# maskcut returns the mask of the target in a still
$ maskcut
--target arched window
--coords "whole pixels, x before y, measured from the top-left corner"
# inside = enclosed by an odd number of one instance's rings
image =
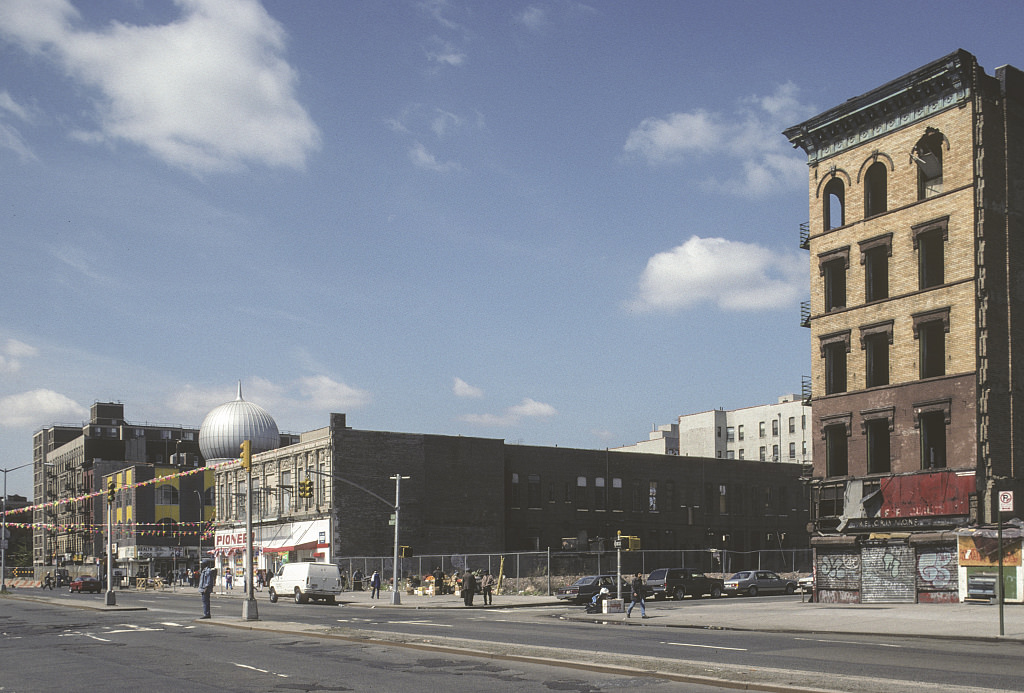
[[[942,192],[942,142],[943,138],[940,132],[932,128],[928,128],[925,135],[918,142],[912,151],[912,157],[918,166],[918,200],[924,200]]]
[[[839,178],[834,178],[825,185],[823,192],[823,226],[825,231],[845,225],[845,191],[843,181]]]
[[[887,211],[887,170],[885,165],[882,161],[877,161],[867,169],[864,177],[865,211],[865,217],[870,217]]]

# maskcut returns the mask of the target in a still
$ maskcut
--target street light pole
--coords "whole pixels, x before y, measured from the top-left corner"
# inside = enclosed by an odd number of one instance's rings
[[[203,495],[197,490],[193,489],[193,492],[197,495],[199,502],[199,520],[197,533],[198,541],[198,554],[197,558],[200,569],[201,567],[203,557],[202,554],[202,540],[203,524],[205,520],[205,500]],[[205,485],[205,479],[202,483]]]
[[[397,474],[388,478],[395,480],[396,484],[396,492],[394,510],[395,517],[394,528],[394,548],[392,604],[399,605],[401,601],[399,587],[399,525],[400,503],[400,481],[403,479],[409,479],[410,477]]]
[[[105,605],[110,606],[116,605],[116,594],[113,590],[113,569],[112,546],[112,519],[113,499],[112,494],[108,493],[106,518],[107,530],[106,552],[107,558],[107,590],[105,596]]]
[[[0,469],[4,473],[2,508],[2,522],[0,522],[0,593],[6,593],[6,553],[9,541],[6,523],[7,483],[7,473],[30,465],[33,463],[27,463],[17,467]]]
[[[252,480],[251,461],[246,465],[246,545],[245,552],[246,598],[243,605],[243,612],[242,616],[244,620],[259,620],[257,603],[254,596],[253,571],[253,539],[252,516]]]

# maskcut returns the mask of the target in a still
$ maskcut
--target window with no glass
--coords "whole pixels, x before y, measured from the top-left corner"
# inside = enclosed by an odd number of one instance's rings
[[[945,375],[945,336],[949,329],[949,309],[945,308],[940,310],[923,313],[912,316],[914,336],[919,342],[919,374],[921,379]]]
[[[889,384],[890,373],[889,368],[889,348],[892,343],[893,321],[867,326],[861,328],[861,346],[865,353],[865,386],[869,388]]]
[[[861,263],[864,267],[865,289],[865,302],[871,302],[885,299],[889,297],[889,284],[888,280],[889,266],[889,258],[891,257],[892,233],[865,241],[860,243]]]
[[[848,474],[848,426],[844,423],[832,423],[824,427],[825,450],[826,456],[826,475],[831,477],[838,476],[844,476]]]
[[[835,177],[825,185],[823,192],[823,227],[825,231],[845,225],[845,187],[841,179]]]
[[[943,171],[943,135],[939,131],[930,127],[926,129],[926,133],[917,143],[911,153],[911,157],[918,166],[918,200],[923,200],[942,193]]]
[[[824,309],[826,313],[843,308],[847,306],[846,277],[848,266],[848,254],[830,254],[827,258],[823,257],[820,266],[820,275],[823,281],[824,297]]]
[[[876,161],[867,170],[864,177],[865,217],[869,217],[883,213],[887,211],[887,170],[885,164],[881,161]]]
[[[825,394],[832,394],[847,392],[847,357],[850,347],[850,334],[847,330],[843,332],[827,335],[820,337],[821,355],[825,362]]]
[[[944,270],[944,247],[948,237],[948,216],[912,227],[912,234],[913,244],[918,253],[919,289],[923,290],[945,283]]]

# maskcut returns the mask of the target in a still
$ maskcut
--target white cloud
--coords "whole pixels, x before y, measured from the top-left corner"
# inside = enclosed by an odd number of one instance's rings
[[[7,91],[0,91],[0,110],[12,115],[24,122],[28,123],[32,120],[28,109],[17,103],[10,95]]]
[[[7,149],[13,151],[22,162],[35,161],[37,158],[22,136],[19,129],[3,121],[11,116],[22,122],[30,124],[32,120],[29,110],[14,100],[7,91],[0,91],[0,149]]]
[[[697,111],[693,113],[674,113],[664,119],[656,118],[646,118],[628,137],[624,149],[628,153],[641,155],[650,162],[659,162],[679,160],[684,153],[695,151],[706,152],[719,147],[724,134],[721,126],[707,112]]]
[[[456,162],[439,162],[434,155],[427,150],[425,146],[417,141],[409,151],[410,159],[416,167],[442,173],[461,170],[461,166]]]
[[[298,75],[284,58],[286,37],[283,28],[254,0],[177,0],[182,14],[176,21],[162,25],[133,26],[115,21],[99,32],[78,28],[79,13],[67,0],[6,0],[0,4],[0,33],[27,51],[55,60],[73,80],[98,92],[94,114],[97,129],[83,128],[75,134],[82,141],[102,142],[125,141],[143,147],[168,164],[197,173],[237,170],[250,163],[301,168],[310,152],[320,147],[320,132],[294,96]]]
[[[438,138],[444,137],[450,127],[458,127],[462,125],[463,119],[455,114],[445,111],[437,109],[430,125],[431,129]]]
[[[518,424],[525,418],[551,417],[557,415],[557,411],[553,406],[533,400],[526,397],[520,404],[510,407],[502,414],[470,414],[464,415],[459,419],[470,424],[483,426],[500,427],[514,426]]]
[[[548,23],[548,14],[546,9],[531,4],[515,17],[516,21],[531,30],[537,30],[542,28]]]
[[[458,377],[454,377],[453,392],[457,397],[478,398],[483,396],[483,390],[477,387],[470,385]]]
[[[303,406],[316,410],[342,412],[363,407],[369,402],[370,396],[368,392],[333,380],[325,375],[300,378],[298,382],[298,388]]]
[[[24,359],[34,357],[38,355],[38,349],[30,345],[15,339],[9,338],[0,350],[0,373],[14,373],[20,370]]]
[[[38,389],[31,391],[0,398],[0,425],[8,427],[39,427],[60,421],[74,424],[88,417],[88,410],[64,395],[47,389]]]
[[[430,46],[425,49],[426,56],[430,61],[445,65],[456,67],[463,65],[467,58],[466,54],[453,44],[437,37],[432,37],[429,42]]]
[[[651,117],[643,120],[627,137],[624,150],[627,155],[639,157],[651,164],[679,164],[710,155],[732,162],[739,172],[722,180],[708,175],[703,182],[706,187],[750,197],[763,197],[781,189],[799,188],[806,180],[806,166],[800,157],[791,153],[780,134],[783,128],[813,113],[815,108],[801,104],[797,98],[798,88],[790,82],[778,87],[773,94],[761,97],[751,97],[742,101],[736,113],[728,116],[699,109],[689,112],[676,112],[662,118]]]
[[[452,10],[452,4],[446,0],[424,0],[419,3],[419,7],[426,12],[445,29],[456,30],[461,29],[460,25],[456,22],[447,18],[444,14]]]
[[[650,258],[640,278],[636,298],[629,304],[632,309],[644,312],[677,310],[703,303],[711,303],[722,309],[735,311],[780,308],[791,304],[802,295],[806,287],[806,261],[797,255],[784,255],[757,245],[716,238],[702,238],[694,236],[683,244],[669,251],[659,253]]]
[[[255,377],[241,383],[243,398],[268,410],[279,424],[293,417],[304,417],[309,414],[322,415],[326,412],[346,412],[364,407],[371,401],[370,392],[337,381],[325,375],[316,375],[279,383],[260,377]],[[235,399],[237,385],[232,385],[204,388],[187,385],[168,397],[167,406],[173,413],[186,417],[203,416],[215,407]]]

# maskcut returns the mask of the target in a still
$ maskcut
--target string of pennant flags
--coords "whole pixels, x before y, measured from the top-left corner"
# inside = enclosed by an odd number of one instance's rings
[[[124,484],[117,487],[118,491],[125,489],[135,489],[150,485],[158,484],[207,471],[238,462],[235,458],[201,467],[128,484]],[[6,511],[8,516],[50,508],[58,509],[60,505],[85,501],[107,494],[106,488],[103,490],[89,493],[78,496],[61,498],[56,500]],[[36,527],[71,526],[75,525],[64,525],[21,523],[17,524],[8,522],[8,527],[29,526]]]

